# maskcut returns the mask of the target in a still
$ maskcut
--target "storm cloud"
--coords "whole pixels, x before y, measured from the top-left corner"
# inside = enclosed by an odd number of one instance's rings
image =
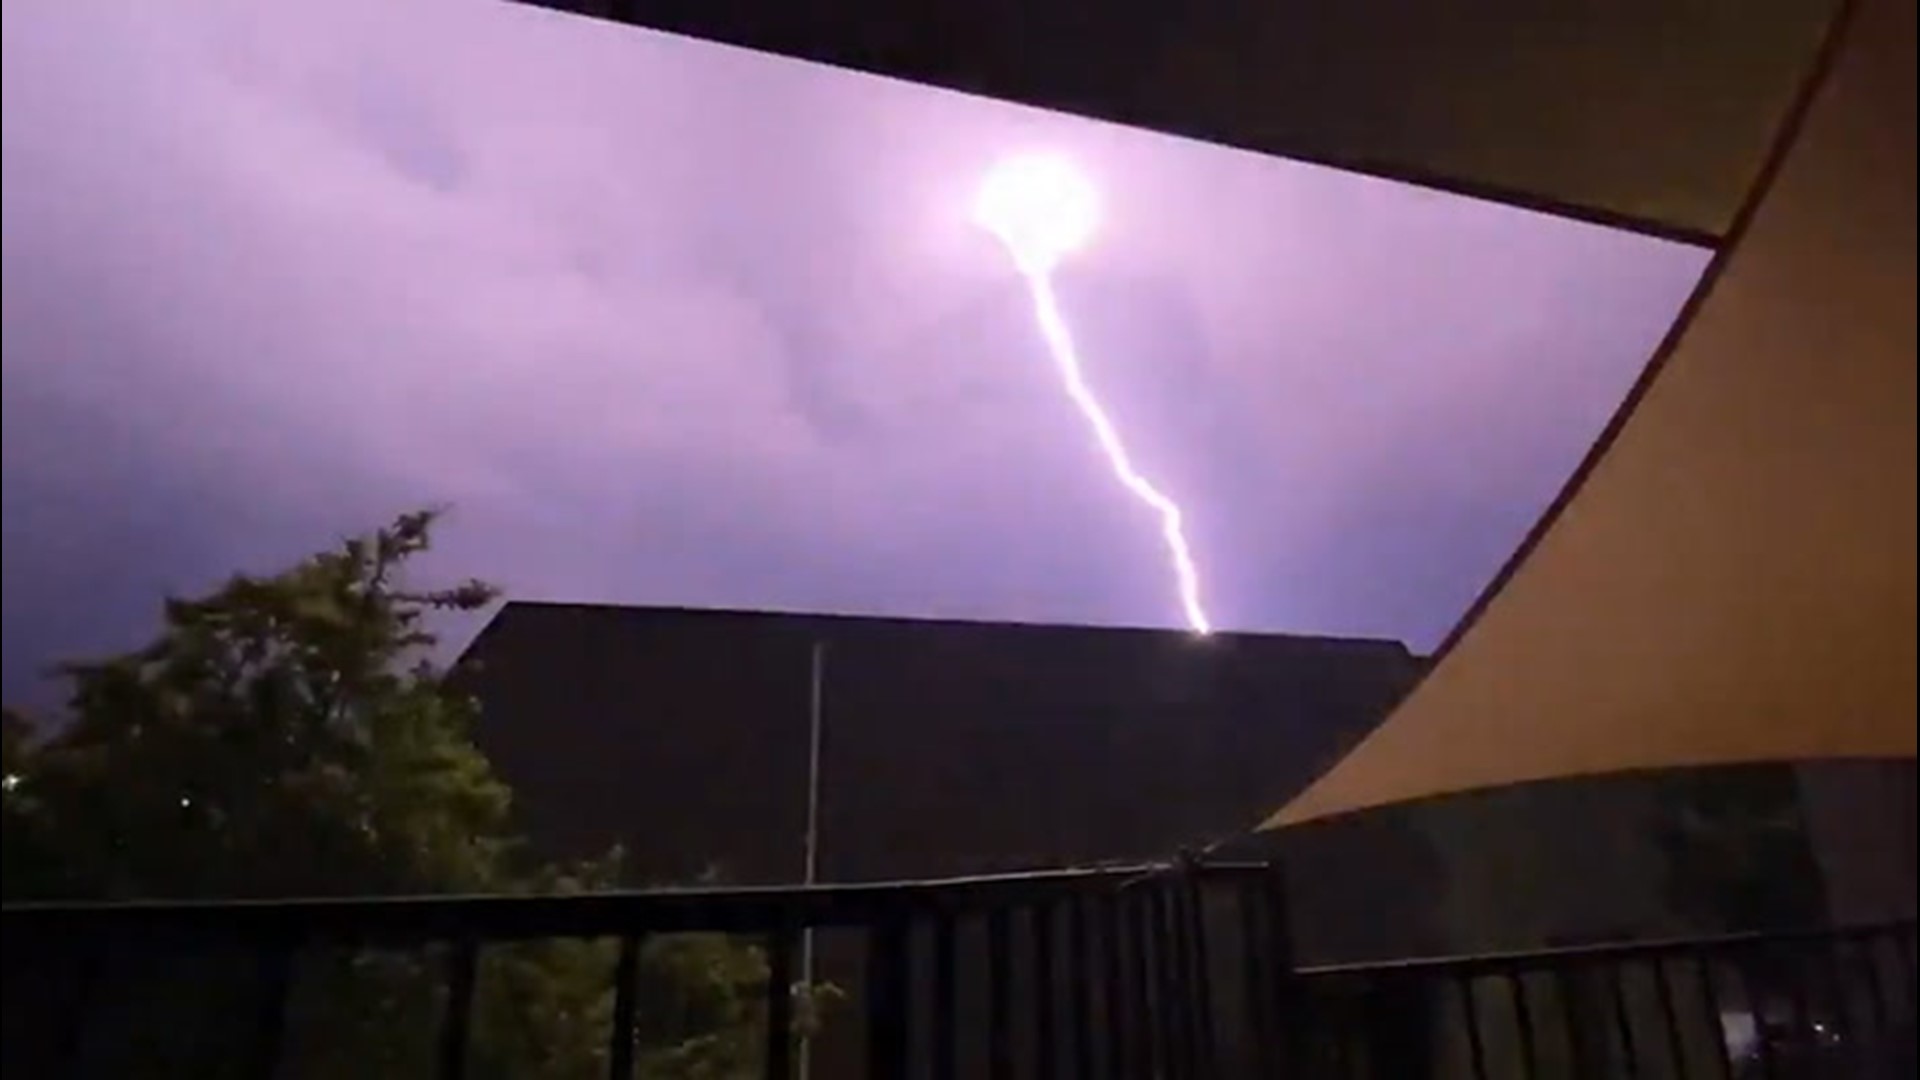
[[[1427,647],[1451,624],[1557,490],[1638,373],[1706,262],[1703,252],[1571,222],[1167,137],[494,2],[258,4],[232,0],[21,2],[4,7],[4,690],[15,699],[52,658],[137,642],[161,593],[203,587],[234,567],[267,568],[415,504],[454,505],[434,569],[492,578],[517,597],[1175,626],[1179,614],[1150,516],[1115,486],[1052,375],[1018,279],[965,213],[973,184],[996,158],[1038,146],[1072,155],[1101,187],[1105,223],[1092,248],[1062,270],[1061,292],[1090,366],[1141,462],[1185,503],[1215,622],[1228,628],[1392,636]]]

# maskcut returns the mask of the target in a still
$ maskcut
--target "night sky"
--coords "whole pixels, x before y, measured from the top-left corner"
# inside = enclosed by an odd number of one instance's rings
[[[1430,648],[1494,572],[1571,471],[1646,360],[1705,264],[1705,253],[1636,236],[1128,129],[492,2],[187,2],[9,0],[4,9],[4,226],[4,695],[34,699],[36,673],[55,658],[133,645],[150,632],[162,594],[206,587],[236,568],[265,570],[418,504],[452,504],[432,571],[497,580],[511,597],[1170,626],[1180,618],[1152,516],[1115,485],[1048,363],[1019,279],[996,244],[967,220],[972,189],[996,159],[1036,148],[1070,155],[1101,189],[1104,222],[1092,246],[1060,270],[1060,292],[1089,370],[1143,469],[1184,505],[1211,613],[1223,628],[1390,636]]]

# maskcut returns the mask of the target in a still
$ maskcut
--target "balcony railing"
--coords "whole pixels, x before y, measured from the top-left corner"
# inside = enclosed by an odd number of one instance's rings
[[[632,1077],[644,1042],[645,1005],[637,986],[642,944],[657,936],[715,932],[757,942],[767,958],[754,1071],[785,1079],[810,1049],[814,1074],[901,1077],[1211,1078],[1216,1077],[1776,1077],[1913,1075],[1914,929],[1912,922],[1837,930],[1306,969],[1292,963],[1280,877],[1267,866],[1166,864],[909,883],[800,888],[680,890],[580,895],[7,907],[4,913],[6,1054],[9,1076],[134,1076],[164,1072],[133,1034],[142,1011],[205,977],[212,957],[241,989],[196,1046],[195,1075],[313,1076],[291,1001],[315,955],[435,956],[434,1031],[422,1075],[471,1077],[475,989],[488,954],[531,942],[603,939],[611,1001],[594,1067],[612,1078]],[[810,930],[847,948],[823,951],[823,972],[848,994],[847,1008],[828,1017],[817,1046],[796,1038],[800,943]]]

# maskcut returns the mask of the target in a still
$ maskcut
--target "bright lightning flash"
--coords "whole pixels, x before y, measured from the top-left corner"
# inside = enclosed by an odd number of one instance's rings
[[[1051,272],[1063,258],[1085,245],[1099,222],[1098,198],[1090,182],[1066,159],[1051,155],[1030,155],[1010,159],[993,168],[983,183],[974,205],[974,221],[1000,239],[1027,282],[1039,327],[1068,395],[1088,423],[1118,482],[1159,516],[1162,536],[1171,560],[1182,610],[1190,629],[1199,634],[1211,633],[1211,625],[1201,602],[1198,571],[1184,532],[1181,507],[1135,468],[1113,422],[1089,384],[1052,283]]]

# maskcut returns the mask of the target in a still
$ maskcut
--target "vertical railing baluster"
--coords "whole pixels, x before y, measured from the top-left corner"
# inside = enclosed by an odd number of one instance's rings
[[[1096,1075],[1091,1000],[1095,987],[1088,923],[1089,896],[1083,893],[1070,897],[1064,909],[1068,919],[1068,978],[1067,982],[1071,1051],[1075,1076],[1082,1080],[1093,1080]]]
[[[1655,983],[1656,997],[1664,1025],[1668,1050],[1676,1075],[1685,1076],[1689,1071],[1684,1037],[1678,1015],[1668,967],[1664,958],[1656,955],[1650,960]]]
[[[866,994],[868,1077],[900,1077],[907,1071],[910,1049],[907,1011],[910,986],[908,927],[903,915],[888,913],[868,931]]]
[[[613,977],[614,998],[608,1045],[608,1080],[632,1080],[637,1046],[636,1021],[639,963],[644,939],[635,933],[621,937]]]
[[[1537,1041],[1527,989],[1523,974],[1517,971],[1509,971],[1505,977],[1518,1031],[1524,1074],[1529,1080],[1538,1075],[1539,1065]]]
[[[1864,1071],[1870,1068],[1860,1038],[1865,1028],[1856,1028],[1853,1022],[1851,997],[1840,952],[1842,945],[1841,938],[1833,937],[1814,943],[1812,947],[1819,951],[1825,982],[1831,991],[1832,1021],[1841,1052],[1852,1060],[1855,1068]]]
[[[1206,928],[1203,880],[1195,868],[1185,875],[1176,892],[1183,930],[1182,938],[1187,959],[1185,975],[1189,988],[1187,996],[1196,1044],[1196,1067],[1202,1077],[1213,1077],[1220,1073],[1217,1029],[1211,985],[1211,967]]]
[[[1735,1080],[1734,1067],[1722,1017],[1722,1007],[1715,980],[1712,958],[1705,953],[1695,953],[1694,962],[1704,1010],[1709,1023],[1721,1080]]]
[[[1915,961],[1914,953],[1916,938],[1916,930],[1912,925],[1892,935],[1897,964],[1903,976],[1907,995],[1906,1004],[1909,1011],[1915,1010],[1916,1002]]]
[[[1141,1077],[1158,1077],[1161,1047],[1158,1041],[1157,1018],[1154,1012],[1148,914],[1137,885],[1129,891],[1123,890],[1121,908],[1129,944],[1129,969],[1127,982],[1130,995],[1129,1009],[1133,1039],[1133,1066]]]
[[[1277,1052],[1277,1007],[1278,977],[1267,968],[1271,958],[1262,925],[1263,897],[1252,881],[1239,881],[1235,890],[1235,898],[1240,924],[1240,949],[1247,1032],[1252,1044],[1252,1064],[1260,1077],[1276,1076],[1281,1070]]]
[[[988,1059],[989,1075],[995,1080],[1010,1080],[1013,1075],[1013,1053],[1011,971],[1010,916],[1006,907],[995,907],[987,916],[988,1002]]]
[[[1187,1076],[1183,1002],[1178,979],[1174,937],[1174,920],[1168,900],[1168,880],[1163,879],[1145,885],[1143,896],[1148,936],[1152,944],[1151,973],[1155,1001],[1155,1029],[1160,1047],[1160,1075],[1178,1080]]]
[[[1130,1025],[1126,1013],[1127,994],[1125,984],[1125,959],[1122,940],[1123,922],[1120,912],[1121,898],[1116,890],[1101,892],[1098,905],[1102,962],[1103,1004],[1107,1069],[1107,1075],[1122,1080],[1134,1075],[1136,1071],[1128,1060],[1131,1043]]]
[[[1808,995],[1808,973],[1805,958],[1790,947],[1783,946],[1774,953],[1781,962],[1780,966],[1786,970],[1791,1031],[1794,1042],[1805,1043],[1813,1034],[1814,1017]]]
[[[1762,979],[1756,974],[1754,961],[1751,956],[1735,958],[1732,967],[1755,1026],[1755,1049],[1760,1061],[1763,1077],[1772,1080],[1780,1076],[1772,1039],[1766,1027],[1766,1011],[1767,999]]]
[[[932,1008],[930,1039],[931,1072],[935,1080],[952,1080],[958,1073],[957,1014],[957,989],[956,926],[953,916],[943,911],[936,914],[932,926],[933,939]]]
[[[795,1038],[793,991],[793,957],[798,937],[791,927],[782,924],[767,936],[764,945],[768,962],[767,993],[768,997],[764,1052],[764,1074],[767,1080],[788,1080],[792,1073]]]
[[[1626,969],[1624,963],[1614,960],[1609,960],[1605,962],[1617,1033],[1619,1038],[1627,1075],[1636,1077],[1642,1073],[1641,1056],[1637,1047],[1630,1006],[1625,989],[1625,979]]]
[[[1855,941],[1855,950],[1863,976],[1862,985],[1868,1000],[1868,1011],[1873,1020],[1878,1039],[1884,1042],[1895,1038],[1895,1011],[1890,1003],[1880,968],[1876,935],[1869,933]]]
[[[1293,939],[1291,899],[1284,867],[1280,862],[1268,862],[1262,873],[1266,938],[1276,1011],[1275,1022],[1280,1041],[1279,1056],[1285,1068],[1292,1069],[1296,1059],[1304,1052],[1312,1033],[1315,1018],[1310,1013],[1313,1004],[1303,991],[1296,974],[1296,958]]]
[[[446,1007],[441,1023],[437,1076],[444,1080],[461,1080],[465,1078],[479,950],[477,943],[472,938],[464,938],[450,944],[447,967]]]
[[[1485,1043],[1474,985],[1474,977],[1470,974],[1460,976],[1454,980],[1458,990],[1467,1034],[1470,1063],[1474,1080],[1488,1080]]]
[[[1176,1012],[1182,1075],[1194,1077],[1201,1075],[1201,1022],[1196,1005],[1198,990],[1193,965],[1191,935],[1184,897],[1189,881],[1184,871],[1169,880],[1165,890],[1173,977],[1176,994],[1173,1004]]]
[[[1350,1045],[1355,1039],[1364,1037],[1365,998],[1370,988],[1364,980],[1349,994],[1328,995],[1337,999],[1337,1012],[1329,1011],[1321,1014],[1321,1022],[1316,1028],[1315,1041],[1325,1041],[1330,1052],[1330,1070],[1332,1075],[1343,1080],[1351,1080],[1358,1060]],[[1321,1056],[1311,1043],[1307,1043],[1304,1051],[1317,1061]],[[1330,1025],[1325,1022],[1330,1019],[1334,1022]]]
[[[53,1038],[53,1060],[59,1075],[72,1076],[82,1075],[85,1062],[86,1035],[90,1013],[94,1004],[104,963],[101,943],[88,941],[80,946],[73,968],[72,989],[55,1016]],[[30,943],[30,948],[41,943]]]
[[[1579,1080],[1584,1080],[1592,1074],[1590,1058],[1590,1043],[1585,1030],[1583,1005],[1576,980],[1578,973],[1565,967],[1557,967],[1552,972],[1554,986],[1561,1003],[1566,1033],[1566,1041],[1571,1058],[1573,1076]]]
[[[288,1000],[294,959],[292,941],[277,939],[263,944],[258,961],[258,985],[254,1002],[254,1020],[246,1075],[265,1080],[271,1080],[280,1069],[286,1033]]]
[[[1030,910],[1034,959],[1035,1030],[1035,1064],[1038,1076],[1059,1076],[1058,1043],[1056,1037],[1058,983],[1055,976],[1054,902],[1044,899]]]

